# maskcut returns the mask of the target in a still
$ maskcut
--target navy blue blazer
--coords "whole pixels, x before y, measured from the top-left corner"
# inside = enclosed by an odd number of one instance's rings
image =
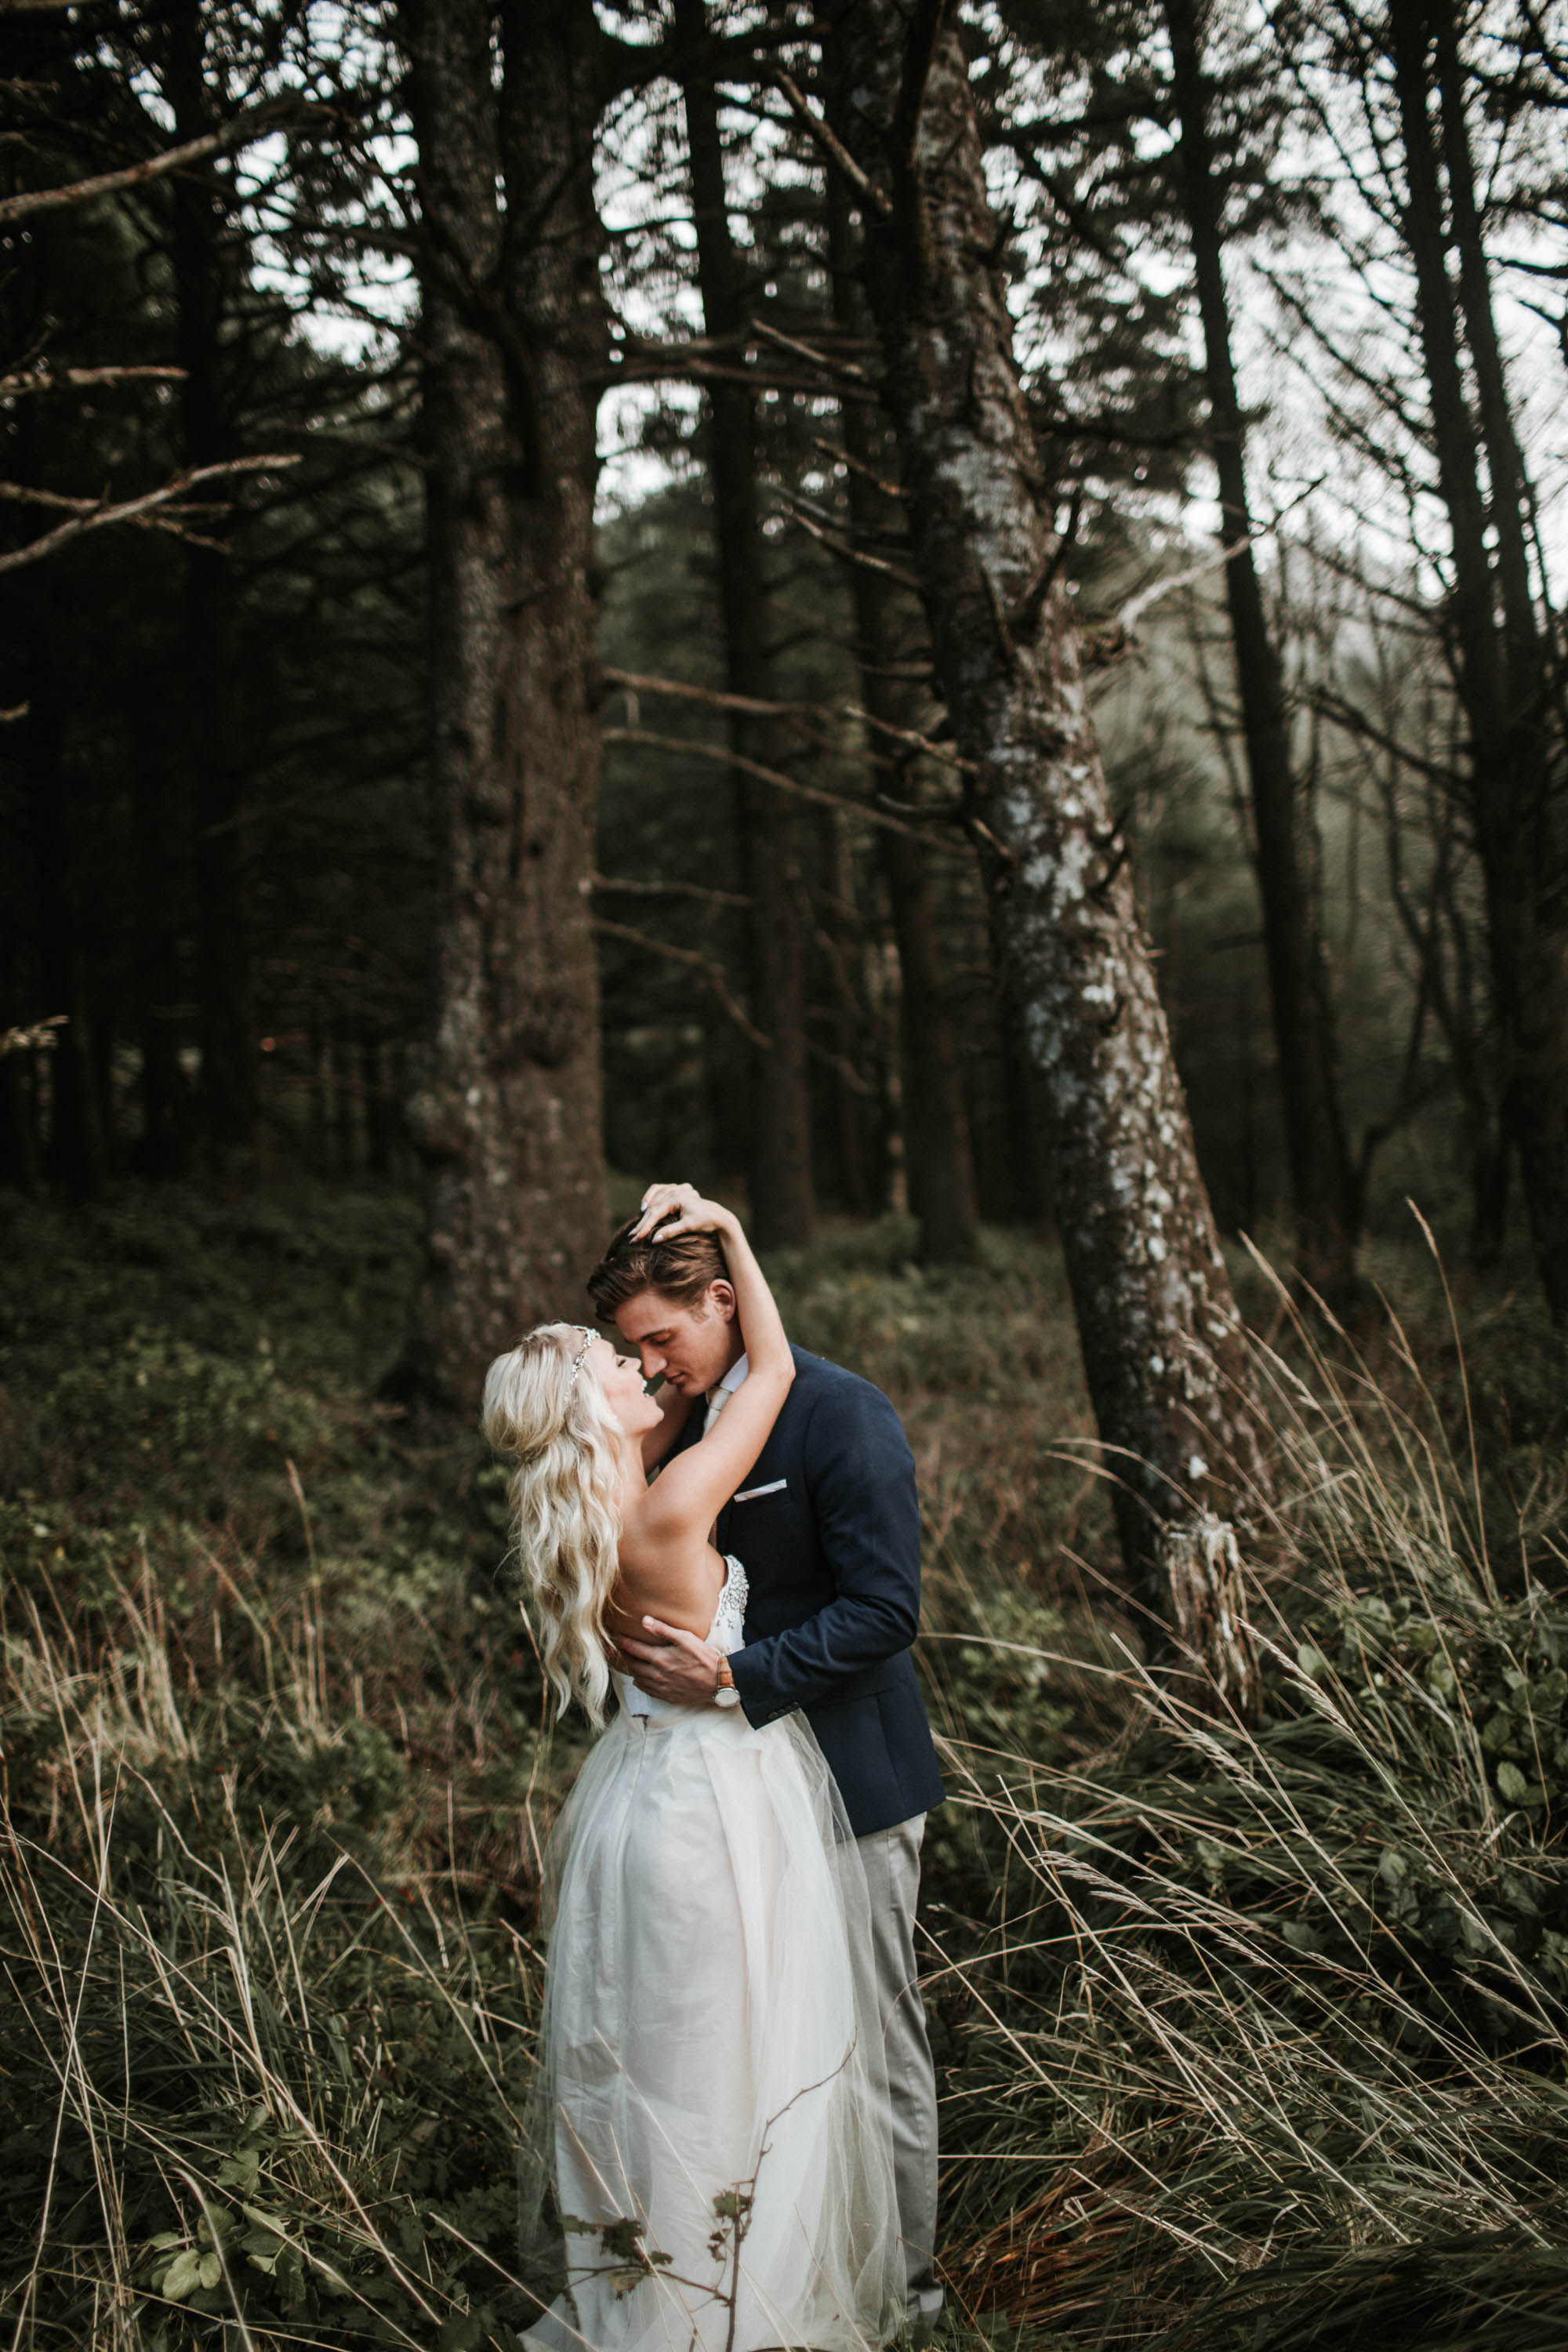
[[[747,1720],[757,1726],[802,1707],[835,1774],[855,1835],[891,1827],[942,1802],[944,1791],[910,1654],[920,1610],[920,1522],[911,1452],[893,1405],[873,1384],[796,1346],[795,1381],[758,1462],[717,1521],[717,1549],[740,1558],[751,1583],[743,1646],[731,1663]],[[691,1415],[681,1447],[700,1437],[707,1412]]]

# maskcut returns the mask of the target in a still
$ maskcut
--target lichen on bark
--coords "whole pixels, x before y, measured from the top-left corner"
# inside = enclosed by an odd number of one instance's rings
[[[1021,384],[963,47],[940,7],[858,0],[841,20],[843,49],[833,105],[836,131],[878,194],[866,198],[866,284],[882,345],[885,396],[895,427],[940,683],[970,775],[968,806],[1047,1115],[1054,1198],[1100,1438],[1114,1490],[1121,1547],[1138,1596],[1162,1629],[1233,1695],[1250,1687],[1241,1657],[1222,1657],[1234,1621],[1215,1606],[1179,1625],[1172,1591],[1172,1535],[1211,1516],[1228,1521],[1267,1488],[1267,1464],[1249,1393],[1243,1335],[1201,1174],[1119,820],[1111,810],[1082,677],[1078,637]]]

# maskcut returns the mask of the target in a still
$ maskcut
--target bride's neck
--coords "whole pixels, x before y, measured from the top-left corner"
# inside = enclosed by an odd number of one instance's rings
[[[643,1461],[640,1438],[626,1436],[620,1442],[620,1507],[623,1525],[646,1494],[647,1479]]]

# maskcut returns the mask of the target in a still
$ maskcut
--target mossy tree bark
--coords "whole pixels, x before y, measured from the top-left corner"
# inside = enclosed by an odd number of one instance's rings
[[[605,1212],[596,967],[588,912],[600,750],[589,697],[596,604],[593,541],[596,407],[607,346],[592,176],[594,136],[605,88],[604,45],[587,0],[516,0],[501,8],[502,90],[497,100],[489,0],[412,0],[405,11],[422,200],[426,444],[432,577],[435,798],[441,864],[432,1031],[407,1108],[426,1183],[426,1268],[395,1386],[471,1402],[487,1360],[538,1320],[584,1313],[583,1276],[603,1245]]]
[[[837,27],[847,68],[834,110],[839,137],[866,177],[867,286],[878,327],[939,677],[961,751],[973,764],[970,806],[1046,1108],[1054,1198],[1100,1438],[1114,1477],[1120,1538],[1134,1590],[1165,1632],[1232,1705],[1251,1706],[1256,1678],[1248,1637],[1231,1603],[1223,1543],[1194,1534],[1223,1524],[1267,1485],[1267,1466],[1248,1398],[1242,1332],[1204,1186],[1120,828],[1110,811],[1018,372],[965,57],[955,26],[930,0],[858,0]]]

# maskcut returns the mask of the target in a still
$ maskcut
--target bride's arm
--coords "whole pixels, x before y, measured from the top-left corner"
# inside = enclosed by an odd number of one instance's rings
[[[794,1360],[775,1300],[737,1217],[719,1204],[701,1199],[690,1186],[660,1186],[651,1194],[645,1222],[651,1226],[672,1206],[679,1213],[658,1227],[661,1237],[709,1231],[720,1236],[736,1299],[737,1318],[747,1357],[747,1376],[711,1430],[667,1465],[648,1496],[647,1523],[664,1532],[704,1535],[754,1464],[773,1429],[795,1376]]]

